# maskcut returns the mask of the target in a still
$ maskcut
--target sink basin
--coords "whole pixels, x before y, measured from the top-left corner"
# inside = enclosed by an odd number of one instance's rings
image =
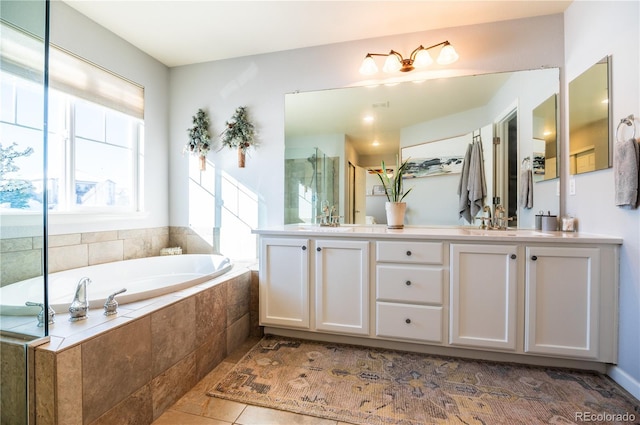
[[[324,232],[338,232],[340,233],[345,232],[349,232],[353,230],[353,227],[345,227],[337,226],[339,227],[321,226],[302,226],[298,229],[303,231]]]
[[[554,235],[547,233],[535,230],[519,229],[496,230],[484,229],[460,229],[462,234],[478,236],[505,237],[525,237],[529,236],[542,237],[550,237]]]

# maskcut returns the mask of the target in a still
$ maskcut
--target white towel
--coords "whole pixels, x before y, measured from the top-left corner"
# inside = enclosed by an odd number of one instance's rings
[[[459,199],[459,218],[464,218],[467,222],[471,224],[473,219],[471,214],[469,200],[469,192],[468,188],[469,172],[472,148],[472,144],[469,144],[466,151],[462,166],[462,170],[457,192]]]
[[[616,143],[614,151],[614,170],[615,192],[615,202],[616,206],[628,206],[634,209],[637,205],[638,195],[640,160],[640,156],[638,143],[634,138],[629,140]]]
[[[486,182],[484,172],[484,163],[482,149],[482,142],[476,140],[472,146],[471,158],[469,166],[468,190],[469,192],[470,212],[471,216],[476,217],[477,213],[483,211],[484,203],[484,199],[486,195]]]
[[[522,171],[521,176],[519,195],[519,201],[518,203],[521,208],[530,209],[533,207],[533,174],[531,169],[526,169]]]

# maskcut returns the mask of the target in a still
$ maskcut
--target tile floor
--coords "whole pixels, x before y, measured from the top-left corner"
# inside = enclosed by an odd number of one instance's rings
[[[260,338],[249,338],[240,348],[230,355],[186,394],[156,420],[151,425],[295,425],[348,425],[347,423],[275,410],[215,398],[206,395],[207,389],[221,378],[258,342]]]

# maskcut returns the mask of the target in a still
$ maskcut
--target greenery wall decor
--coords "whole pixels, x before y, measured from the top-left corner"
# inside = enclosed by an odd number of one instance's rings
[[[211,147],[211,141],[209,131],[209,119],[206,113],[201,109],[199,109],[192,119],[193,127],[187,130],[189,135],[189,139],[183,151],[188,151],[192,154],[200,158],[200,168],[204,170],[206,166],[206,157]]]
[[[225,123],[226,127],[224,131],[221,135],[221,142],[223,146],[236,149],[238,150],[238,166],[242,169],[245,165],[245,154],[248,148],[256,143],[256,135],[254,126],[249,120],[247,114],[246,107],[242,106],[237,108],[231,120]]]

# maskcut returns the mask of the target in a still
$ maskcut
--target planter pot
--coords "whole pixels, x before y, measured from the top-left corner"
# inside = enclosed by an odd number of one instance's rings
[[[385,208],[387,220],[387,228],[392,229],[402,229],[404,226],[404,220],[406,209],[406,202],[385,202]]]

